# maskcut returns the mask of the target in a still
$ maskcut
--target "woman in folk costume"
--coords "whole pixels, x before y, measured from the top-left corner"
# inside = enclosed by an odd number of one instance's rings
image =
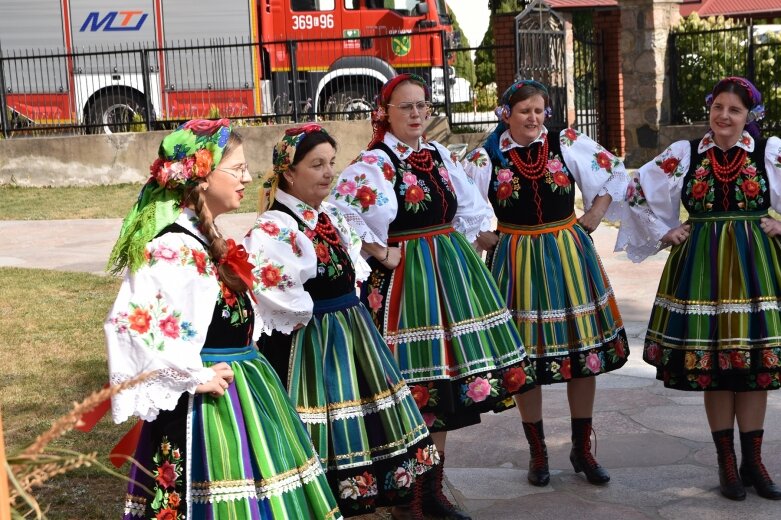
[[[404,73],[388,81],[380,91],[373,119],[374,135],[368,147],[340,176],[332,192],[332,202],[342,210],[363,241],[372,271],[360,294],[391,349],[423,415],[441,456],[445,450],[446,432],[480,422],[480,413],[503,410],[512,405],[511,397],[533,387],[534,376],[515,327],[493,280],[470,242],[488,236],[492,213],[460,166],[440,143],[423,141],[424,124],[430,115],[429,89],[421,77]],[[453,506],[442,493],[443,468],[439,467],[428,477],[420,480],[424,493],[422,513],[453,518],[469,518]]]
[[[627,339],[611,287],[589,235],[608,212],[612,218],[623,200],[628,178],[622,163],[589,137],[570,128],[564,130],[557,136],[551,136],[543,123],[550,111],[547,87],[535,81],[521,79],[503,93],[497,113],[501,122],[483,145],[464,159],[465,168],[494,208],[498,221],[498,244],[489,256],[491,271],[512,313],[536,372],[538,385],[566,382],[571,417],[572,437],[571,462],[576,472],[584,471],[589,482],[600,485],[609,481],[609,473],[591,455],[590,436],[597,375],[617,369],[626,362],[628,354]],[[516,399],[531,452],[528,479],[533,485],[544,486],[549,482],[547,450],[544,438],[541,385]],[[579,220],[575,218],[575,183],[580,187],[586,212]]]
[[[781,271],[781,222],[767,215],[770,208],[781,211],[781,138],[761,138],[757,123],[764,115],[760,92],[746,78],[728,77],[718,82],[706,99],[709,112],[710,129],[702,139],[676,142],[639,169],[627,192],[627,203],[616,247],[637,262],[671,245],[654,304],[645,340],[644,360],[657,368],[657,376],[668,388],[704,392],[704,406],[717,451],[721,494],[735,501],[746,497],[745,487],[753,485],[760,497],[781,500],[781,488],[773,482],[762,461],[761,452],[768,391],[781,388]],[[742,459],[738,470],[734,444],[734,421],[738,422]],[[689,212],[687,221],[680,223],[680,204]]]
[[[264,329],[271,336],[263,336],[258,343],[285,383],[292,401],[308,429],[344,516],[370,513],[379,505],[405,504],[414,499],[414,481],[438,463],[437,454],[424,421],[386,345],[356,293],[356,282],[368,276],[368,267],[360,255],[360,240],[335,207],[323,200],[330,194],[337,143],[324,129],[314,123],[289,129],[273,150],[273,170],[267,177],[260,215],[244,241],[255,266],[255,293]]]
[[[329,519],[341,517],[310,439],[272,367],[251,344],[255,319],[248,291],[252,281],[252,267],[242,246],[221,237],[213,218],[239,207],[245,185],[251,181],[239,135],[232,131],[228,120],[192,120],[163,139],[149,179],[125,222],[108,264],[114,272],[128,271],[105,325],[111,382],[116,385],[147,371],[155,371],[150,379],[112,398],[113,419],[119,423],[134,415],[141,419],[140,435],[134,458],[141,467],[133,466],[123,518],[194,519]]]

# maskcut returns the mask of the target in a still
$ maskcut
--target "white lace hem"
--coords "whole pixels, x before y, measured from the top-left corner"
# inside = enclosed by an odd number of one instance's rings
[[[112,417],[115,423],[122,423],[132,416],[136,416],[145,421],[153,421],[161,410],[173,410],[176,406],[181,395],[186,392],[193,393],[198,385],[208,381],[216,375],[211,368],[205,368],[195,373],[186,373],[168,368],[157,370],[155,375],[133,387],[125,390],[116,395],[112,399]],[[110,379],[110,385],[117,385],[134,378],[138,374],[114,373]]]
[[[260,312],[260,317],[263,324],[263,332],[270,335],[275,330],[283,334],[290,334],[294,331],[296,326],[300,324],[306,325],[312,319],[312,309],[296,311],[292,310],[286,311],[273,311],[269,313]]]

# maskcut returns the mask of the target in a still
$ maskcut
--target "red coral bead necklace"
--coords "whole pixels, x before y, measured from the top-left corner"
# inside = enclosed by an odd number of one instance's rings
[[[433,171],[434,165],[433,159],[428,149],[421,149],[421,150],[413,152],[404,160],[417,171],[426,173],[430,173]]]
[[[547,135],[538,149],[537,157],[533,162],[531,159],[531,149],[527,147],[526,154],[526,162],[521,158],[517,148],[513,148],[509,153],[510,158],[520,175],[530,180],[536,180],[541,178],[545,173],[544,167],[547,163],[549,148]]]
[[[717,158],[715,152],[715,147],[711,147],[707,152],[707,156],[710,161],[712,170],[715,178],[722,183],[726,184],[730,183],[736,179],[744,164],[747,154],[746,149],[740,149],[738,153],[729,161],[725,164],[720,163]],[[726,153],[723,155],[726,157]]]
[[[325,241],[333,246],[337,246],[340,242],[339,235],[332,223],[325,213],[321,213],[315,228],[315,233]]]

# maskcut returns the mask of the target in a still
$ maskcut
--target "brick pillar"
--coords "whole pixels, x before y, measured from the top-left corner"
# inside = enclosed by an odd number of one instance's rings
[[[621,65],[620,32],[615,29],[621,25],[621,12],[617,9],[607,11],[595,11],[593,21],[595,31],[602,35],[602,63],[598,65],[603,67],[603,75],[605,83],[604,93],[606,97],[605,102],[605,113],[599,113],[600,120],[606,120],[607,136],[600,136],[602,146],[622,157],[626,152],[626,144],[624,119],[623,79]]]
[[[503,49],[495,49],[494,54],[496,73],[497,95],[500,96],[508,88],[512,85],[515,79],[516,70],[515,41],[515,18],[517,14],[496,14],[492,16],[490,24],[492,24],[495,42],[496,46],[510,46],[509,48]]]
[[[660,146],[659,139],[660,124],[666,122],[669,112],[669,86],[666,81],[669,29],[680,19],[679,8],[681,0],[622,0],[619,4],[621,15],[621,40],[620,44],[623,79],[624,105],[624,133],[626,144],[626,164],[631,167],[636,167],[653,158]]]

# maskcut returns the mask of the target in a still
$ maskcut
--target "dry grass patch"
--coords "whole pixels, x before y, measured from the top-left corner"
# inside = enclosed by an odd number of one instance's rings
[[[60,416],[69,412],[73,402],[79,401],[108,381],[102,324],[118,291],[120,280],[112,277],[29,269],[0,268],[0,371],[3,375],[0,397],[8,453],[14,453],[30,444]],[[49,505],[48,519],[96,519],[120,518],[125,485],[122,481],[102,474],[99,469],[85,468],[49,482],[36,494],[43,506]],[[91,433],[71,432],[54,443],[56,447],[71,449],[85,453],[97,451],[104,462],[108,464],[107,454],[132,423],[117,426],[105,417]]]

